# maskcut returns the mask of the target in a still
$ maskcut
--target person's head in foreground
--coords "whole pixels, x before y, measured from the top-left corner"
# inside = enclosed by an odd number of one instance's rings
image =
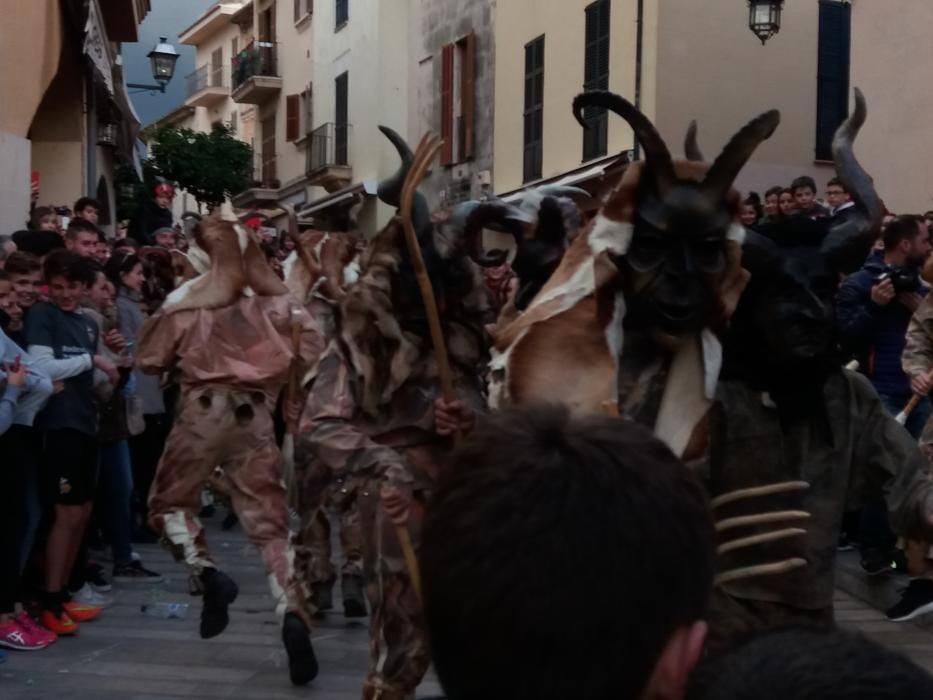
[[[933,698],[933,677],[905,657],[855,633],[842,631],[824,632],[802,628],[789,628],[760,635],[716,662],[704,667],[697,675],[695,685],[690,694],[690,700],[896,700]]]
[[[667,699],[683,697],[689,674],[699,658],[707,630],[704,618],[714,575],[713,531],[704,490],[689,470],[645,428],[611,417],[572,418],[564,406],[540,406],[503,412],[478,425],[441,480],[426,514],[421,555],[426,619],[436,671],[449,700]]]

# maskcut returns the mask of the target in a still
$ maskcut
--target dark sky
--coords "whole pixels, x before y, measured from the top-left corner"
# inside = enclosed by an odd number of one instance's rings
[[[152,9],[140,27],[138,44],[122,44],[122,54],[128,83],[153,84],[150,65],[147,55],[162,36],[166,36],[182,57],[177,62],[174,77],[168,85],[165,94],[157,93],[153,95],[147,92],[133,94],[136,90],[130,89],[131,97],[142,124],[146,125],[180,105],[185,97],[185,76],[194,70],[195,47],[179,45],[177,39],[178,33],[189,26],[208,7],[213,4],[213,0],[152,0]]]

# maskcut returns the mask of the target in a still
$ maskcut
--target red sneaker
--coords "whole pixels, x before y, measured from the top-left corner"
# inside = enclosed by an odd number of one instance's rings
[[[60,615],[50,610],[43,610],[40,619],[42,625],[59,636],[74,635],[78,630],[78,626],[67,613],[63,612]]]
[[[21,651],[29,651],[44,649],[48,644],[46,641],[20,625],[15,619],[12,619],[5,623],[0,623],[0,647]]]
[[[100,616],[102,612],[102,608],[96,606],[78,603],[73,601],[68,601],[63,604],[64,612],[75,622],[85,622],[93,620]]]
[[[59,638],[56,634],[34,620],[27,612],[24,611],[15,617],[16,622],[23,628],[31,632],[39,638],[44,640],[47,645],[55,642]]]

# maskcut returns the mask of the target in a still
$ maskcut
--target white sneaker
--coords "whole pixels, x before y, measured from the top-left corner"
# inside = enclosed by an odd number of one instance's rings
[[[94,606],[101,608],[109,608],[114,602],[112,598],[97,592],[86,582],[83,587],[79,591],[71,593],[73,601],[80,604]]]

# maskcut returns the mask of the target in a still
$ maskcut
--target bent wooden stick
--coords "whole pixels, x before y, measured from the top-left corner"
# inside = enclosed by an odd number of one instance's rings
[[[910,415],[924,397],[918,394],[914,394],[901,412],[895,418],[898,423],[902,425],[905,425]],[[933,382],[933,369],[925,375],[928,382]]]

